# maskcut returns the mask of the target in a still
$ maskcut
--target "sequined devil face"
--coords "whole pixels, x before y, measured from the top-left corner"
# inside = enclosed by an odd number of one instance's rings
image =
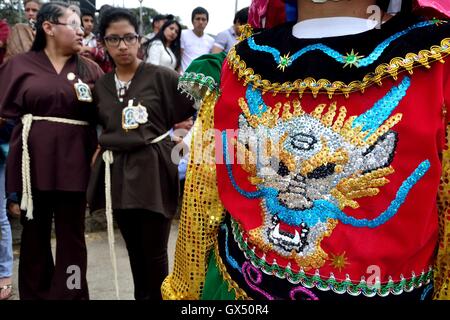
[[[236,144],[238,152],[241,156],[244,169],[250,174],[252,183],[257,186],[263,209],[263,226],[250,232],[252,240],[268,250],[273,250],[283,256],[295,259],[303,268],[316,268],[321,266],[327,257],[320,247],[320,243],[325,236],[329,236],[338,222],[352,224],[352,220],[346,221],[346,217],[342,210],[347,207],[355,209],[359,207],[357,199],[377,195],[382,187],[390,182],[385,177],[395,172],[390,165],[393,159],[397,142],[397,134],[391,130],[402,118],[401,114],[390,115],[379,108],[384,105],[384,99],[364,115],[348,117],[345,106],[338,108],[336,104],[318,105],[312,113],[306,113],[302,108],[299,101],[295,101],[268,107],[256,91],[248,91],[246,99],[240,99],[239,103],[243,112],[239,120],[239,131]],[[252,105],[252,101],[258,101],[257,106]]]

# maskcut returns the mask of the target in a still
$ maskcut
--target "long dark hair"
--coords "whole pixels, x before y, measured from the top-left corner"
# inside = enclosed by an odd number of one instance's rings
[[[175,69],[179,68],[181,64],[181,35],[182,29],[180,23],[176,20],[167,20],[163,25],[158,33],[150,40],[145,44],[144,50],[146,57],[150,47],[154,41],[159,40],[162,42],[167,53],[170,55],[167,49],[166,45],[168,41],[164,34],[165,29],[174,24],[178,25],[179,31],[177,37],[169,46],[175,56],[176,60],[176,65]],[[172,56],[171,59],[172,61]]]
[[[36,52],[44,50],[47,44],[46,34],[43,28],[43,23],[47,21],[53,23],[58,23],[58,19],[64,15],[66,10],[70,6],[66,3],[62,2],[50,2],[44,4],[40,9],[37,15],[37,20],[35,24],[36,32],[35,38],[31,48],[31,50]]]

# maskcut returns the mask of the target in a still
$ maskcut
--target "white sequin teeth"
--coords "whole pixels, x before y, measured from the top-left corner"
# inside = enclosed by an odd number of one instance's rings
[[[268,228],[268,237],[270,242],[281,247],[287,252],[291,252],[294,250],[299,254],[307,244],[307,238],[309,231],[309,229],[305,223],[302,223],[300,227],[295,227],[289,226],[280,221],[277,216],[274,216],[271,221],[272,225]]]

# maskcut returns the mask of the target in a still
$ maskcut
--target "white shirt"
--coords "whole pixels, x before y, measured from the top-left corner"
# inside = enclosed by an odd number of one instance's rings
[[[97,48],[97,41],[95,35],[92,33],[89,34],[89,35],[83,38],[83,46],[86,46],[92,48]]]
[[[154,40],[148,49],[148,56],[145,62],[157,65],[167,67],[171,69],[175,70],[177,63],[177,59],[172,51],[169,47],[165,48],[161,40]]]
[[[150,40],[154,38],[156,34],[157,33],[152,32],[144,36],[145,39]]]
[[[302,39],[308,39],[343,36],[346,35],[362,33],[373,29],[379,24],[376,20],[351,17],[332,17],[330,18],[324,18],[310,19],[299,22],[293,28],[292,34],[297,38]]]
[[[221,32],[216,36],[214,46],[215,46],[221,49],[226,52],[228,52],[237,42],[237,36],[235,32],[234,27],[232,27],[228,29],[222,32]]]
[[[183,30],[181,36],[181,47],[183,51],[182,58],[182,63],[181,65],[183,73],[192,61],[202,55],[210,53],[212,48],[214,44],[214,38],[205,33],[204,33],[202,37],[198,37],[192,30]]]

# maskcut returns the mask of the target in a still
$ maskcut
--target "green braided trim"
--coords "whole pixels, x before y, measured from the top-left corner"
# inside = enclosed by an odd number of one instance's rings
[[[322,291],[327,291],[332,290],[336,293],[341,294],[347,293],[353,296],[357,296],[362,294],[368,297],[373,297],[377,295],[384,297],[390,294],[398,295],[404,292],[410,292],[414,290],[430,283],[433,278],[433,269],[427,273],[423,272],[420,277],[413,276],[411,279],[403,279],[399,282],[395,283],[392,279],[386,284],[378,283],[374,285],[369,285],[363,280],[358,284],[353,283],[348,276],[346,280],[342,282],[337,281],[332,274],[328,280],[322,279],[317,273],[313,276],[307,276],[303,270],[295,274],[289,266],[285,268],[280,267],[276,263],[270,264],[266,261],[258,257],[254,251],[250,248],[244,239],[238,223],[232,218],[232,225],[234,238],[245,255],[247,259],[251,261],[254,266],[259,268],[267,274],[276,276],[281,279],[285,279],[294,284],[300,284],[307,288],[316,288]]]
[[[210,95],[214,96],[215,102],[220,95],[220,90],[219,86],[212,76],[206,76],[202,73],[186,72],[179,78],[178,89],[182,92],[186,94],[195,101],[195,108],[199,109],[203,103],[204,98]]]
[[[218,92],[218,85],[214,78],[210,76],[207,76],[201,73],[190,72],[186,72],[180,77],[179,82],[186,82],[192,84],[197,84],[201,87],[205,86],[209,88],[209,90]]]

